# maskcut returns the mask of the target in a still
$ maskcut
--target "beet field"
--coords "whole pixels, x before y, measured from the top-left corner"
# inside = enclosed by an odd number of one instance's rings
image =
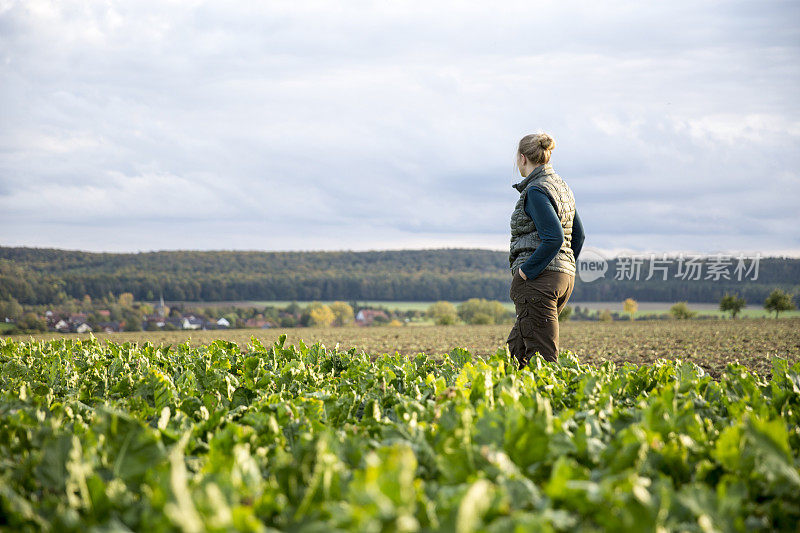
[[[503,346],[487,351],[503,332],[498,328],[404,328],[360,331],[371,351],[348,347],[355,331],[317,331],[341,346],[292,340],[279,333],[273,341],[202,339],[166,344],[118,338],[104,339],[0,340],[0,529],[12,531],[487,531],[796,531],[800,518],[800,368],[797,358],[797,333],[796,325],[760,343],[741,339],[755,321],[717,321],[691,338],[675,333],[685,324],[613,324],[596,327],[593,345],[579,346],[588,331],[564,326],[559,364],[536,361],[522,371],[515,368]],[[449,345],[460,337],[469,348]],[[393,342],[406,353],[384,349]],[[784,328],[790,321],[764,322]]]

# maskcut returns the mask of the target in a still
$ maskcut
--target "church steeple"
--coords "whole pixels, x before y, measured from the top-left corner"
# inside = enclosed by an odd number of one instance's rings
[[[166,307],[164,301],[163,294],[163,290],[160,294],[160,301],[159,305],[157,309],[157,314],[162,318],[166,317],[167,313]]]

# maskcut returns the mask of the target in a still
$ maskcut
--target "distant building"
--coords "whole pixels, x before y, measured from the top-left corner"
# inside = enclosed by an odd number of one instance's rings
[[[220,327],[229,328],[231,325],[229,321],[226,318],[222,317],[216,321],[216,325]]]
[[[156,307],[155,312],[159,317],[164,318],[169,316],[169,308],[165,306],[164,298],[161,292],[159,305]]]
[[[203,329],[203,320],[200,319],[192,315],[182,317],[181,324],[182,329],[193,330]]]
[[[169,324],[177,329],[180,329],[182,326],[182,319],[177,317],[172,317],[170,318],[166,318],[165,320],[166,324],[164,325]]]
[[[366,326],[370,325],[374,322],[376,318],[379,318],[386,322],[389,322],[389,317],[385,312],[381,310],[367,309],[363,309],[356,314],[355,320],[356,324],[362,326]]]
[[[91,333],[92,329],[86,322],[79,324],[74,330],[78,333]]]
[[[87,313],[76,313],[69,316],[69,323],[75,327],[81,324],[86,322],[87,318]]]
[[[150,324],[152,324],[162,329],[167,323],[167,319],[163,317],[158,314],[153,314],[151,315],[145,315],[144,319],[145,327]]]
[[[124,329],[120,322],[104,322],[97,324],[100,331],[107,333],[113,333],[120,332]]]
[[[68,332],[70,328],[70,326],[68,322],[63,319],[60,319],[59,321],[55,323],[53,327],[56,331],[63,332]]]

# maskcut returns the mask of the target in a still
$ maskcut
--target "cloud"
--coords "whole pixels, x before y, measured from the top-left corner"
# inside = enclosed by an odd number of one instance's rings
[[[313,249],[397,248],[407,246],[507,246],[508,217],[515,202],[513,156],[518,138],[542,128],[556,136],[553,164],[573,188],[590,245],[601,248],[712,249],[799,250],[800,235],[793,203],[800,193],[798,142],[800,119],[795,94],[800,78],[796,3],[673,2],[648,5],[626,2],[505,3],[498,7],[479,2],[217,4],[212,2],[84,2],[35,0],[0,3],[0,244],[117,250],[177,248]]]

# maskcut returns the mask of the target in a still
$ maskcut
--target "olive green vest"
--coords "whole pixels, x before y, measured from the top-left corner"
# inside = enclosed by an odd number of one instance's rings
[[[510,222],[511,232],[509,262],[512,274],[530,257],[541,242],[537,229],[533,221],[524,210],[527,190],[534,187],[546,193],[554,204],[564,233],[564,241],[557,254],[545,269],[563,272],[574,275],[576,271],[575,260],[571,245],[572,228],[575,211],[575,204],[573,192],[566,183],[553,169],[551,164],[547,163],[538,167],[520,183],[513,185],[521,194],[512,213]]]

